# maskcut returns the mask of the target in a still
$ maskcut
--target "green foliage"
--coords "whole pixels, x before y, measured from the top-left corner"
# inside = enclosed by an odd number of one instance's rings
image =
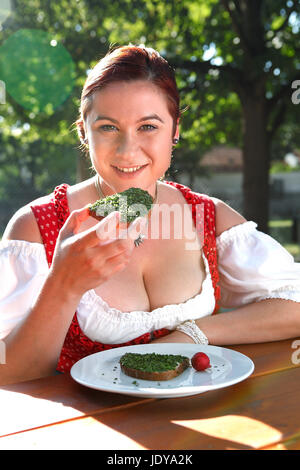
[[[160,51],[176,69],[178,85],[182,98],[182,108],[188,105],[188,110],[182,115],[180,140],[170,172],[177,179],[184,172],[188,172],[193,179],[199,172],[199,160],[207,150],[219,143],[242,147],[244,118],[241,89],[252,91],[254,80],[263,85],[268,109],[267,129],[272,143],[272,151],[276,160],[282,159],[285,152],[295,147],[300,147],[298,130],[299,108],[291,102],[290,82],[299,77],[299,32],[300,2],[288,0],[219,1],[215,0],[119,0],[115,2],[108,0],[14,0],[12,13],[0,27],[0,80],[7,80],[2,47],[13,34],[23,29],[45,32],[55,46],[64,49],[72,60],[74,68],[67,84],[68,91],[64,100],[53,105],[51,95],[61,91],[46,85],[48,101],[40,108],[33,99],[32,106],[25,106],[34,90],[40,87],[35,70],[41,63],[32,66],[32,75],[16,85],[24,93],[19,99],[8,85],[5,104],[0,104],[0,193],[1,201],[15,210],[33,198],[51,191],[55,185],[64,182],[75,183],[79,159],[83,158],[78,148],[78,140],[72,126],[77,117],[81,89],[88,71],[107,51],[110,44],[143,43]],[[42,78],[43,86],[48,80]]]
[[[300,166],[292,167],[287,164],[283,161],[274,161],[270,169],[270,174],[283,173],[299,172],[300,170]]]

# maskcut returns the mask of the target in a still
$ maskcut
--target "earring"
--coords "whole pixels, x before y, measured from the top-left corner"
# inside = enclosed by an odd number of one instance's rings
[[[179,140],[180,139],[175,138],[173,139],[173,143],[174,145],[178,144]]]

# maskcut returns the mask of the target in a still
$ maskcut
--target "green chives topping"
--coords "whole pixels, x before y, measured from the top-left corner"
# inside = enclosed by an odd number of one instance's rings
[[[146,216],[151,208],[153,201],[152,197],[148,192],[141,189],[132,187],[120,193],[117,193],[99,200],[89,206],[89,210],[96,213],[97,216],[105,217],[114,211],[119,211],[121,215],[120,218],[121,222],[125,222],[130,223],[140,216]]]
[[[165,355],[154,353],[145,354],[131,353],[126,353],[121,357],[120,362],[124,367],[135,369],[147,372],[162,372],[168,370],[172,370],[176,368],[182,361],[186,361],[187,357],[179,355]]]

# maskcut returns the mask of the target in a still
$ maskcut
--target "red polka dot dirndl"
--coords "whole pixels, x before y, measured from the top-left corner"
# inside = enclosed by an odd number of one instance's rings
[[[172,185],[181,191],[188,203],[192,205],[192,213],[193,219],[200,236],[203,240],[203,247],[204,253],[208,261],[215,293],[216,303],[216,312],[219,296],[217,258],[215,234],[215,210],[214,205],[209,197],[192,192],[188,187],[174,182],[165,181],[165,183]],[[171,333],[166,329],[159,329],[151,333],[146,333],[133,340],[120,344],[103,344],[89,339],[82,331],[79,325],[76,312],[75,312],[63,344],[57,366],[57,370],[61,372],[69,372],[72,365],[80,359],[93,353],[123,346],[125,346],[149,343],[152,339],[161,337]],[[49,197],[48,203],[31,205],[31,208],[38,224],[45,250],[49,267],[51,264],[56,242],[59,232],[70,213],[68,205],[67,194],[68,184],[63,184],[55,188],[54,192]],[[200,207],[201,217],[198,216]]]

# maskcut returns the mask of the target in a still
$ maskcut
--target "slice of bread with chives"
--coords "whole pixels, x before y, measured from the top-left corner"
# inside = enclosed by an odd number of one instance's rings
[[[120,221],[129,224],[134,221],[138,217],[145,217],[149,212],[153,203],[153,198],[148,192],[139,188],[132,187],[122,192],[111,195],[97,201],[89,206],[89,214],[98,220],[101,220],[114,211],[120,211]]]
[[[144,354],[134,353],[125,353],[120,359],[121,370],[127,375],[135,378],[153,381],[164,381],[172,379],[183,373],[190,365],[190,361],[187,357],[180,355],[161,354],[153,353]]]

